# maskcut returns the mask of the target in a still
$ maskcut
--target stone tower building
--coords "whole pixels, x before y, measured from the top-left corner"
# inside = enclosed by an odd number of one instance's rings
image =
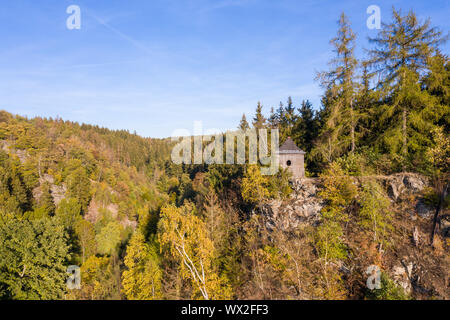
[[[279,151],[279,163],[282,168],[288,168],[292,174],[292,178],[296,179],[305,177],[304,156],[305,152],[298,148],[292,139],[289,137],[280,148]]]

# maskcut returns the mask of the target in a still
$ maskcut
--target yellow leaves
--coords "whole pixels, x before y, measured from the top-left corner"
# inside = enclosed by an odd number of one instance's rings
[[[450,166],[450,137],[444,133],[443,127],[436,127],[433,131],[434,146],[429,148],[426,153],[427,160],[435,166],[435,170],[445,172]]]
[[[259,249],[258,252],[263,258],[266,261],[271,265],[274,270],[281,273],[285,271],[287,267],[287,257],[276,247],[266,245],[263,249]]]
[[[82,266],[81,269],[82,278],[83,282],[85,282],[90,283],[96,279],[96,274],[101,270],[107,267],[109,263],[109,258],[105,257],[102,257],[90,256]]]
[[[329,202],[329,207],[336,207],[341,208],[350,204],[350,203],[354,198],[357,194],[357,189],[356,185],[352,182],[351,178],[345,175],[345,173],[342,169],[337,163],[333,162],[321,177],[323,182],[323,189],[320,194],[321,197],[325,199]]]
[[[176,177],[172,177],[168,180],[169,190],[172,189],[174,189],[178,187],[180,183],[178,179]]]
[[[101,257],[91,256],[85,261],[81,267],[81,290],[74,290],[70,292],[68,298],[71,299],[86,299],[93,300],[100,299],[98,300],[109,298],[113,290],[112,282],[115,281],[112,277],[113,272],[112,268],[111,261],[108,257]]]
[[[229,298],[231,294],[231,290],[225,285],[225,280],[218,275],[214,267],[214,247],[213,243],[209,237],[207,227],[204,221],[194,214],[195,210],[191,205],[187,204],[180,208],[171,205],[167,206],[161,210],[161,217],[158,228],[158,239],[161,246],[161,250],[168,258],[173,260],[178,263],[182,277],[190,280],[194,289],[194,295],[200,293],[204,299],[210,299]]]
[[[133,235],[127,248],[127,254],[124,260],[125,265],[127,268],[122,275],[122,279],[123,291],[128,299],[133,300],[149,300],[162,299],[161,284],[162,272],[159,266],[159,260],[157,255],[155,249],[145,242],[145,239],[141,232],[138,231]]]
[[[260,168],[256,165],[249,165],[243,178],[242,183],[241,191],[244,201],[251,203],[257,203],[262,201],[270,196],[270,193],[267,187],[269,183],[267,177],[261,175]]]
[[[161,214],[161,219],[159,227],[160,232],[158,233],[161,248],[168,247],[172,256],[181,256],[180,252],[184,252],[198,263],[200,260],[207,261],[213,250],[213,246],[212,242],[207,236],[207,229],[205,223],[198,217],[194,215],[190,206],[184,206],[180,208],[171,205],[162,209]],[[186,271],[182,265],[182,270]]]
[[[348,206],[352,203],[357,194],[357,187],[353,183],[350,177],[346,176],[344,171],[337,162],[333,162],[321,177],[322,178],[323,188],[319,195],[328,202],[322,211],[322,224],[317,228],[316,239],[316,243],[320,256],[324,258],[325,264],[329,261],[341,259],[345,258],[346,254],[346,247],[342,241],[343,231],[340,223],[348,221],[349,217],[346,211]]]

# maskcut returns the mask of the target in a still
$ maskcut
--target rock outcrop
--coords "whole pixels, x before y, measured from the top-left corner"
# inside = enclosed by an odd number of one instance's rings
[[[383,184],[387,187],[388,196],[395,201],[399,199],[403,194],[408,193],[417,193],[421,191],[428,185],[428,181],[425,177],[418,174],[410,173],[400,173],[389,176],[379,176],[373,177],[379,180],[382,180]]]
[[[291,231],[302,225],[316,225],[320,219],[320,213],[324,205],[323,201],[317,195],[319,183],[319,179],[306,178],[305,178],[292,181],[293,192],[290,198],[284,201],[278,200],[273,200],[269,202],[262,207],[262,212],[266,219],[266,225],[269,230],[276,228],[285,231]]]
[[[313,225],[317,225],[320,220],[320,213],[325,204],[323,200],[317,194],[320,187],[320,178],[301,178],[291,182],[293,190],[290,198],[285,200],[272,200],[262,206],[262,213],[266,219],[266,225],[269,230],[276,228],[286,231],[290,231],[306,224]],[[385,186],[388,195],[393,202],[399,201],[401,197],[407,194],[416,194],[423,190],[428,183],[427,179],[421,175],[410,173],[401,173],[390,176],[380,176],[358,177],[354,178],[355,182],[359,184],[363,183],[365,179],[375,179]],[[419,197],[416,207],[416,211],[422,218],[431,218],[434,209],[430,207]]]
[[[448,298],[450,294],[448,290],[448,274],[444,270],[448,269],[448,260],[442,243],[435,251],[428,243],[429,230],[435,209],[425,201],[423,193],[429,184],[427,178],[418,174],[408,173],[402,173],[389,176],[376,176],[354,177],[355,184],[361,186],[365,181],[375,180],[383,187],[391,201],[391,207],[394,213],[394,223],[399,230],[406,231],[403,235],[393,234],[393,246],[389,252],[379,249],[379,254],[383,256],[383,268],[392,280],[408,294],[422,298],[437,297]],[[320,224],[321,216],[321,211],[325,205],[325,201],[319,197],[321,182],[319,178],[306,178],[292,181],[293,192],[288,200],[272,200],[263,205],[261,212],[264,218],[265,224],[270,231],[276,230],[290,233],[303,226],[316,226]],[[450,215],[442,213],[442,217],[439,221],[440,231],[444,238],[450,236]],[[345,273],[350,273],[344,266],[339,269]],[[356,228],[353,232],[362,232]],[[349,237],[346,241],[355,241]]]

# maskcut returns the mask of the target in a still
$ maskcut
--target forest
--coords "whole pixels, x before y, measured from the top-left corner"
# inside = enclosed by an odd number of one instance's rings
[[[287,231],[267,223],[266,209],[276,202],[286,205],[298,195],[287,171],[282,169],[274,176],[262,176],[257,165],[174,164],[171,160],[172,140],[145,138],[124,130],[117,131],[55,118],[28,118],[0,110],[0,300],[76,300],[295,299],[450,299],[450,293],[450,222],[448,186],[450,161],[450,60],[442,48],[449,35],[434,27],[430,20],[421,21],[414,13],[393,9],[391,18],[368,43],[365,57],[355,57],[356,36],[345,13],[339,17],[336,36],[329,43],[334,56],[327,69],[314,75],[323,90],[321,106],[313,106],[308,100],[296,101],[289,97],[278,105],[265,109],[258,101],[255,113],[248,120],[245,114],[235,130],[254,128],[279,129],[281,143],[290,136],[305,153],[307,179],[318,185],[314,196],[321,204],[318,221],[302,224]],[[404,193],[392,198],[386,179],[408,174],[419,177],[427,184],[414,194]],[[67,288],[67,268],[72,265],[81,267],[81,288],[72,290]],[[381,269],[381,286],[372,290],[366,287],[367,268],[374,265]],[[408,273],[409,289],[396,278],[395,265],[407,261],[414,261]],[[431,217],[412,216],[418,200],[430,210]]]

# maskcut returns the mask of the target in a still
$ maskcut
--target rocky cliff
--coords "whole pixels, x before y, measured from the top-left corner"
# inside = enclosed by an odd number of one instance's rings
[[[450,298],[449,274],[450,266],[450,257],[448,249],[450,230],[450,222],[447,217],[440,220],[439,227],[440,238],[445,240],[436,248],[432,248],[429,243],[429,239],[435,208],[427,203],[424,198],[429,183],[427,178],[418,174],[408,173],[401,173],[389,176],[353,177],[354,183],[359,186],[364,180],[373,179],[383,186],[391,202],[391,209],[394,214],[393,229],[391,237],[392,245],[388,248],[380,248],[382,269],[386,271],[395,282],[416,298],[427,298],[438,297],[446,299]],[[292,181],[293,192],[288,200],[273,200],[265,204],[261,210],[266,226],[270,230],[278,229],[288,233],[298,228],[319,225],[321,218],[321,211],[326,202],[318,196],[321,186],[320,178],[305,178]],[[354,250],[353,254],[361,257],[352,257],[353,261],[343,261],[346,270],[364,269],[364,248],[360,248],[359,238],[362,230],[350,227],[345,240],[350,250]],[[447,216],[449,212],[445,212],[442,216]]]

